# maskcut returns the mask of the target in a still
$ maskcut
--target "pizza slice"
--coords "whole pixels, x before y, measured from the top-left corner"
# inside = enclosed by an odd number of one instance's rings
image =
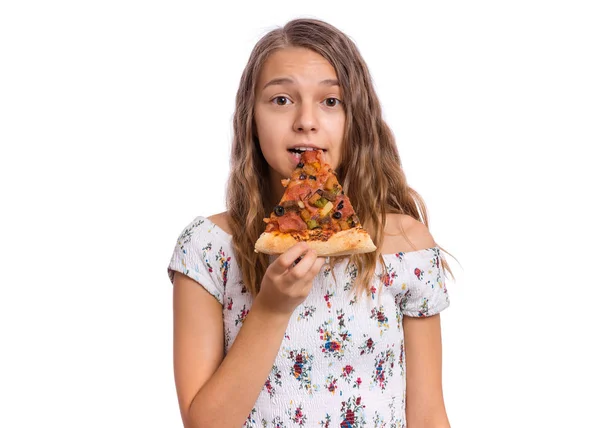
[[[264,219],[267,227],[255,243],[255,251],[270,254],[281,254],[299,241],[304,241],[321,256],[337,256],[371,252],[377,249],[366,230],[362,228],[360,221],[337,179],[335,171],[324,161],[320,150],[306,150],[301,155],[300,161],[289,179],[282,180],[282,184],[286,188],[279,204],[275,206],[269,217]]]

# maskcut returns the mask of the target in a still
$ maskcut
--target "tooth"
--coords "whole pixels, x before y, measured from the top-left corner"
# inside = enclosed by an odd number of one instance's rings
[[[314,151],[319,149],[307,147],[297,147],[292,150],[305,151]]]

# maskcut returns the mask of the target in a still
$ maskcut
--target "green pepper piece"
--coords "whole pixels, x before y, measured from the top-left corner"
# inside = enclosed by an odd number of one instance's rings
[[[313,229],[319,227],[319,225],[316,220],[310,219],[306,222],[308,227],[308,228],[312,230]]]
[[[328,202],[329,202],[326,198],[322,197],[316,201],[314,205],[319,208],[323,208],[327,203]]]

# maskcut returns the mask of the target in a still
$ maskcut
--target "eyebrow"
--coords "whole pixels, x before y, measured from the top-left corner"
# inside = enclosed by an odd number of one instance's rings
[[[281,77],[283,78],[275,78],[269,81],[263,88],[263,90],[267,88],[269,86],[274,85],[291,84],[295,83],[292,79],[285,77]],[[319,81],[319,85],[334,86],[340,86],[339,81],[336,79],[326,79],[320,82]]]

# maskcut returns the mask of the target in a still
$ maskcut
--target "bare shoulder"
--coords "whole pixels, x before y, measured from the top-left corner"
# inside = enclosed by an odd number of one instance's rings
[[[434,239],[430,232],[429,228],[425,224],[420,221],[413,218],[409,216],[405,216],[409,218],[408,223],[409,223],[408,234],[410,239],[417,248],[418,249],[424,249],[434,247],[436,244]]]
[[[229,215],[227,211],[219,213],[215,214],[214,214],[208,217],[207,218],[222,229],[222,230],[231,235],[232,231],[229,225]]]
[[[385,254],[390,253],[414,251],[434,247],[436,244],[427,226],[418,220],[406,214],[388,214],[386,216],[386,222],[384,240],[382,251]],[[406,236],[403,235],[403,231]]]

